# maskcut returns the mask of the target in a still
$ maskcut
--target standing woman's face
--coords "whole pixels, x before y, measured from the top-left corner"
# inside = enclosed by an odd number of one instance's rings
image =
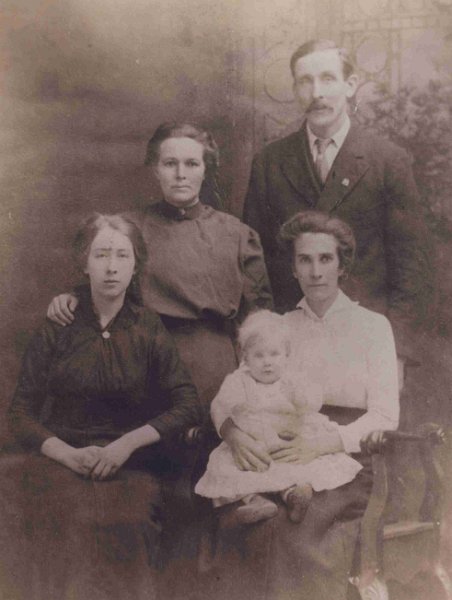
[[[185,137],[179,138],[169,138],[160,143],[158,163],[153,168],[161,187],[165,201],[178,208],[183,208],[196,202],[199,198],[200,189],[205,176],[204,149],[203,145],[195,140]]]
[[[313,233],[307,232],[299,235],[294,244],[294,275],[298,281],[301,289],[310,307],[321,318],[333,303],[337,296],[339,288],[339,277],[343,274],[338,255],[338,244],[336,238],[332,235],[324,233]]]

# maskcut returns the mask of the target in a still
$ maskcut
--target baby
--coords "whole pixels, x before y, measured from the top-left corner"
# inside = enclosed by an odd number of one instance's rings
[[[302,379],[300,374],[290,374],[286,367],[290,350],[287,330],[282,316],[264,309],[251,315],[245,321],[239,331],[239,341],[243,362],[237,370],[226,377],[211,407],[211,416],[218,433],[227,419],[231,419],[237,427],[265,445],[269,451],[280,444],[285,432],[290,431],[302,436],[316,436],[337,426],[318,412],[322,405],[322,388],[318,385],[308,385]],[[304,464],[296,463],[272,462],[265,471],[242,470],[235,462],[229,446],[223,441],[210,455],[206,471],[195,487],[196,493],[212,499],[215,507],[241,501],[235,511],[235,521],[241,524],[251,523],[270,518],[278,512],[277,504],[267,494],[278,493],[287,507],[289,520],[300,523],[306,513],[314,490],[332,489],[351,481],[362,467],[359,463],[344,453],[324,455]]]

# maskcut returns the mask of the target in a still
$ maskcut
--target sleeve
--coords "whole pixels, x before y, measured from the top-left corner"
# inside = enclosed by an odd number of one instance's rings
[[[243,211],[243,221],[259,234],[264,251],[266,255],[274,250],[276,245],[276,234],[279,228],[277,223],[271,216],[271,209],[267,201],[266,170],[264,153],[259,153],[254,158],[252,164],[248,187],[244,202]],[[276,232],[273,228],[276,227]]]
[[[47,321],[33,336],[24,355],[16,389],[8,413],[10,429],[18,441],[26,448],[39,450],[45,440],[55,435],[40,423],[40,417],[47,395],[49,371],[56,346],[56,333],[58,326]]]
[[[243,277],[243,291],[240,310],[240,314],[247,315],[254,309],[273,309],[273,301],[271,288],[265,263],[263,251],[258,234],[252,229],[242,224],[241,225],[239,255],[240,267]]]
[[[245,401],[245,394],[243,384],[236,370],[234,373],[227,375],[217,394],[210,405],[211,417],[218,434],[220,435],[220,430],[223,424],[228,418],[232,418],[233,409],[238,404]]]
[[[206,412],[199,398],[195,387],[186,368],[180,358],[175,344],[158,317],[156,317],[149,360],[149,367],[162,392],[168,396],[168,408],[156,417],[150,420],[148,424],[155,428],[160,434],[162,439],[171,437],[193,426],[202,424],[205,419]]]
[[[367,412],[355,421],[348,425],[339,427],[339,431],[346,453],[360,452],[360,440],[369,433],[375,430],[394,430],[398,427],[399,415],[399,397],[398,384],[397,361],[394,339],[391,326],[387,319],[383,315],[374,314],[378,317],[372,327],[366,327],[367,404]]]
[[[393,326],[397,347],[398,356],[406,360],[415,360],[414,353],[416,329],[426,324],[431,316],[434,300],[434,285],[432,264],[433,260],[433,247],[429,239],[426,223],[422,216],[423,212],[413,174],[410,160],[404,151],[396,148],[394,155],[388,162],[385,175],[386,211],[386,228],[385,235],[388,284],[389,295],[387,316]]]

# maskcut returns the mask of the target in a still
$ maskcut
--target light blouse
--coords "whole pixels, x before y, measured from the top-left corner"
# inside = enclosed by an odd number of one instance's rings
[[[359,452],[361,438],[375,429],[397,429],[399,416],[399,402],[397,360],[393,332],[388,319],[380,314],[366,309],[350,299],[340,290],[336,300],[323,317],[318,317],[310,308],[305,298],[298,304],[297,309],[285,315],[291,338],[290,368],[323,388],[323,404],[335,406],[363,409],[367,412],[349,425],[339,426],[339,431],[346,453]]]

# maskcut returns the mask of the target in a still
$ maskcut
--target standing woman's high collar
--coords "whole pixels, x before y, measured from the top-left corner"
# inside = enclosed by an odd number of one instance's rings
[[[184,208],[178,208],[173,206],[165,201],[161,201],[158,205],[159,212],[164,216],[169,219],[182,221],[183,220],[193,220],[199,218],[203,213],[206,207],[198,200],[194,205]]]

